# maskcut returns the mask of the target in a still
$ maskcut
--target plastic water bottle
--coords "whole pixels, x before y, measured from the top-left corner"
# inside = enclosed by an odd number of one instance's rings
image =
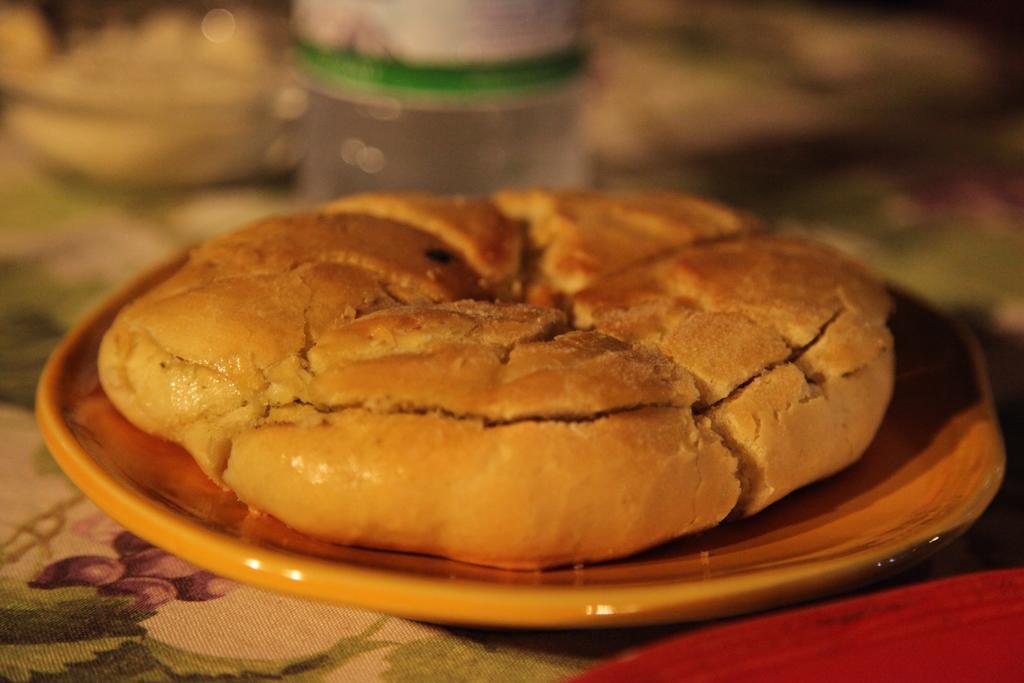
[[[305,147],[299,182],[308,198],[319,199],[355,192],[381,190],[417,190],[474,195],[489,193],[503,187],[548,186],[568,187],[585,184],[588,175],[580,124],[583,55],[580,48],[578,6],[574,0],[296,0],[294,7],[297,64],[309,98],[304,125]]]

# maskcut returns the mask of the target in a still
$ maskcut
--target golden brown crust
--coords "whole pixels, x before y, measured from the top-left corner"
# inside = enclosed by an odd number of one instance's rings
[[[184,445],[208,475],[234,489],[241,499],[302,531],[335,541],[435,554],[494,566],[530,568],[613,558],[759,510],[793,490],[847,466],[865,449],[882,417],[892,387],[892,339],[885,325],[889,302],[882,286],[863,269],[822,246],[760,233],[756,220],[711,202],[662,192],[604,196],[583,192],[509,191],[489,202],[414,195],[363,195],[337,201],[322,212],[267,219],[197,248],[181,271],[122,310],[103,341],[99,359],[100,379],[111,400],[135,425]]]
[[[487,297],[492,292],[480,284],[480,276],[443,241],[413,226],[361,214],[310,213],[270,218],[207,243],[196,250],[187,267],[215,271],[220,276],[263,274],[276,274],[314,263],[348,265],[365,270],[404,303]]]
[[[583,417],[643,405],[691,404],[693,397],[680,390],[691,385],[690,377],[660,354],[628,345],[610,336],[590,331],[564,331],[565,325],[545,325],[544,310],[521,304],[501,306],[463,301],[447,306],[407,307],[382,311],[337,328],[320,339],[309,355],[312,376],[307,400],[324,408],[358,405],[382,411],[429,410],[495,421],[552,417]],[[518,315],[534,317],[534,325],[508,325],[508,316]],[[480,308],[496,317],[492,324],[481,320]]]
[[[761,224],[752,217],[707,200],[677,193],[657,192],[632,192],[610,195],[584,191],[509,190],[497,193],[495,200],[501,210],[510,216],[526,223],[530,242],[537,260],[530,284],[538,287],[550,287],[559,293],[574,294],[605,275],[675,247],[758,230]]]
[[[368,193],[346,197],[332,202],[324,207],[325,212],[363,214],[407,224],[435,237],[451,246],[491,284],[510,280],[518,274],[520,256],[522,249],[522,234],[489,200],[458,197],[442,197],[419,193],[410,193],[401,195]]]
[[[811,383],[793,363],[779,366],[757,377],[741,392],[715,406],[708,414],[714,427],[739,457],[741,472],[745,480],[744,492],[733,513],[737,517],[754,514],[799,487],[831,475],[856,461],[872,439],[890,398],[893,378],[893,354],[888,350],[852,374],[834,377],[821,384]]]
[[[295,527],[345,543],[440,554],[478,563],[524,569],[613,558],[720,522],[738,491],[734,460],[713,433],[699,431],[685,409],[649,408],[582,422],[542,421],[489,426],[480,421],[428,415],[396,415],[357,410],[306,416],[311,421],[297,426],[294,418],[242,434],[236,441],[224,480],[245,500],[264,510],[290,509]],[[727,490],[700,486],[703,480],[727,482]]]

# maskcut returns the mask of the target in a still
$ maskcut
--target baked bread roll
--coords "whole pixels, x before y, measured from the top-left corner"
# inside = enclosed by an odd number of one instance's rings
[[[187,448],[204,472],[253,508],[273,515],[298,531],[340,543],[423,553],[505,568],[532,569],[616,558],[756,512],[796,489],[850,466],[866,449],[882,419],[893,385],[893,343],[885,322],[891,305],[883,286],[860,266],[822,246],[767,234],[752,217],[705,200],[669,193],[598,194],[540,191],[502,192],[491,200],[407,195],[363,195],[339,200],[318,212],[263,220],[196,248],[179,271],[120,311],[98,353],[100,381],[111,401],[135,426]]]

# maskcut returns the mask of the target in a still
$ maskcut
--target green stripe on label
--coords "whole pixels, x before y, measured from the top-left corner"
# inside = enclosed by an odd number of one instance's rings
[[[574,76],[581,71],[584,60],[582,51],[578,48],[545,57],[490,65],[422,66],[373,58],[349,52],[331,51],[301,41],[296,44],[297,61],[307,75],[323,83],[358,87],[366,89],[467,95],[516,91],[550,85]]]

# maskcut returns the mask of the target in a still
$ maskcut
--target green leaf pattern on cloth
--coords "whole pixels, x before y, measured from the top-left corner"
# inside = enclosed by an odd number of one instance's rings
[[[128,640],[124,638],[108,638],[99,640],[64,642],[51,642],[32,644],[0,645],[0,678],[20,683],[34,680],[47,679],[67,675],[79,664],[93,661],[105,653],[116,650]]]
[[[0,280],[4,289],[0,304],[0,375],[3,379],[0,385],[0,402],[8,402],[28,408],[32,406],[37,380],[48,355],[64,333],[65,325],[52,314],[55,302],[68,299],[69,292],[54,284],[35,265],[0,260]]]
[[[424,671],[430,671],[434,662],[445,661],[445,667],[432,680],[448,683],[501,681],[511,683],[560,680],[586,666],[590,659],[540,652],[527,655],[523,649],[499,642],[494,643],[450,635],[421,639],[398,645],[387,652],[386,657],[389,667],[381,677],[386,681],[397,683],[413,683],[423,680]]]
[[[1,578],[0,586],[0,622],[6,626],[0,634],[0,642],[8,645],[21,644],[37,644],[49,642],[72,642],[144,635],[145,631],[138,623],[150,614],[129,608],[127,598],[98,596],[94,588],[73,587],[44,590],[30,587],[11,578]]]
[[[323,673],[333,670],[355,657],[391,645],[385,641],[378,641],[371,639],[380,629],[386,619],[382,618],[354,636],[341,638],[332,646],[315,654],[281,660],[240,659],[200,654],[171,646],[155,640],[146,641],[148,649],[164,670],[178,677],[196,676],[197,672],[209,677],[240,677],[249,680],[278,680],[287,676],[294,680],[317,680]]]

